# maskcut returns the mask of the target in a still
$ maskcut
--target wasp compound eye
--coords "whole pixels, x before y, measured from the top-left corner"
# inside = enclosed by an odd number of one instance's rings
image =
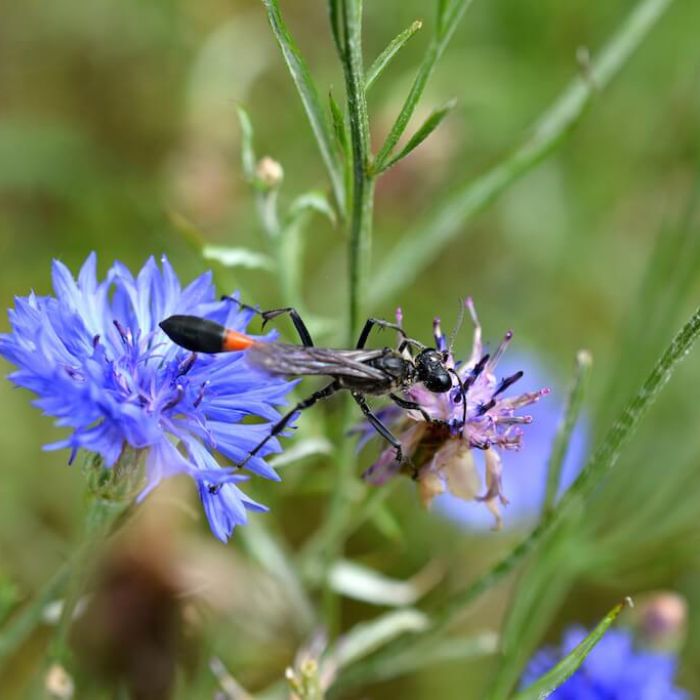
[[[452,387],[452,380],[445,366],[441,353],[433,349],[426,349],[417,356],[415,362],[419,379],[426,387],[430,391],[434,393],[443,393],[449,391]]]
[[[423,382],[428,390],[434,393],[443,393],[449,391],[452,387],[452,379],[447,371],[441,370],[435,370],[430,373]]]

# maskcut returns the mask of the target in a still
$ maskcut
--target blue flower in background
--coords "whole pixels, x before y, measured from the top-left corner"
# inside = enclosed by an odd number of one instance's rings
[[[565,683],[549,696],[553,700],[686,700],[691,697],[687,692],[674,686],[674,679],[677,663],[676,657],[672,653],[635,648],[633,636],[629,630],[615,629],[607,632],[589,654],[580,668]],[[521,680],[521,688],[526,688],[551,669],[583,640],[587,633],[583,627],[575,626],[566,631],[561,648],[544,648],[535,654],[525,671]]]
[[[523,353],[509,353],[500,360],[499,370],[505,377],[520,369],[525,372],[520,382],[524,390],[531,391],[538,387],[547,386],[552,390],[547,400],[535,403],[528,409],[534,421],[528,427],[525,450],[508,452],[507,464],[502,473],[502,488],[509,502],[505,510],[504,525],[508,528],[516,528],[536,521],[541,512],[545,496],[548,459],[564,406],[564,392],[535,358]],[[477,529],[488,529],[493,527],[493,520],[488,512],[447,492],[436,497],[432,505],[436,511],[465,526]],[[585,420],[579,420],[572,436],[562,470],[559,493],[565,491],[574,480],[585,463],[588,447],[588,433]]]
[[[80,448],[100,455],[106,468],[115,464],[126,445],[145,452],[146,484],[141,499],[163,479],[184,472],[196,482],[213,533],[225,542],[236,525],[247,522],[246,510],[266,510],[246,496],[235,484],[246,478],[221,467],[213,455],[214,450],[237,463],[267,434],[279,415],[275,407],[282,404],[293,383],[263,373],[249,366],[243,353],[194,355],[173,344],[158,327],[159,320],[176,313],[205,316],[234,329],[244,331],[254,313],[228,301],[217,301],[210,273],[202,275],[183,289],[166,258],[160,269],[151,257],[135,278],[123,264],[115,262],[102,282],[96,278],[96,255],[90,254],[76,280],[62,263],[54,261],[52,278],[55,296],[17,297],[9,315],[13,332],[0,336],[0,354],[19,368],[8,377],[17,385],[29,389],[39,397],[33,402],[61,426],[73,430],[69,436],[45,449],[71,449],[71,461]],[[248,470],[269,479],[280,479],[262,457],[280,449],[276,440],[270,440],[260,454],[247,462]],[[251,416],[266,421],[244,425],[240,421]]]

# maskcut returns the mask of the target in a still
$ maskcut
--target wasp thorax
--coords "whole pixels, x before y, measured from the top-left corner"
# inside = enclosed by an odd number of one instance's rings
[[[428,390],[435,393],[443,393],[449,391],[452,386],[452,379],[448,371],[445,366],[443,354],[436,350],[428,348],[420,352],[415,359],[418,380],[423,383]]]

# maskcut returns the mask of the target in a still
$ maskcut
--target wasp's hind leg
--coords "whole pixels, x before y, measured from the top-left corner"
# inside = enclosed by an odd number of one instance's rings
[[[313,347],[314,343],[309,331],[297,310],[293,307],[285,307],[281,308],[260,312],[263,319],[263,329],[267,323],[281,315],[288,314],[298,334],[302,344],[306,347]]]
[[[234,297],[228,296],[223,296],[222,299],[230,300],[237,304],[242,308],[253,312],[262,318],[262,328],[264,329],[267,323],[275,318],[284,314],[289,314],[289,315],[302,343],[306,347],[314,347],[314,342],[306,325],[297,310],[293,307],[286,307],[264,311],[241,302]]]
[[[305,399],[299,402],[288,412],[271,428],[270,433],[253,448],[242,462],[236,466],[240,469],[244,468],[248,461],[260,451],[268,441],[281,433],[293,417],[295,413],[302,411],[312,406],[318,401],[328,397],[335,393],[342,388],[339,382],[333,381],[325,387],[315,392]]]

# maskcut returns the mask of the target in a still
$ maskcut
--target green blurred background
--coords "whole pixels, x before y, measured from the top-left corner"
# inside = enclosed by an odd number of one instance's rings
[[[244,104],[254,123],[257,153],[274,157],[284,165],[283,202],[311,187],[326,188],[326,176],[296,93],[267,24],[262,4],[251,0],[110,0],[42,2],[4,2],[0,14],[0,291],[5,308],[30,290],[50,292],[50,260],[60,258],[75,271],[91,249],[98,251],[101,272],[116,258],[137,269],[148,255],[166,253],[185,281],[208,267],[173,222],[173,215],[185,216],[210,243],[265,248],[249,190],[241,174],[236,104]],[[474,296],[488,338],[514,327],[518,348],[537,353],[564,385],[577,349],[587,347],[596,359],[587,409],[596,437],[647,373],[652,362],[700,298],[700,270],[689,263],[698,255],[700,148],[700,3],[677,0],[611,86],[596,98],[580,124],[555,153],[467,225],[458,239],[398,295],[368,313],[387,317],[401,303],[410,333],[424,337],[436,312],[452,323],[460,297]],[[629,0],[520,3],[509,0],[481,0],[468,11],[426,92],[425,110],[455,96],[459,106],[430,140],[380,182],[377,195],[373,276],[392,264],[386,254],[410,224],[461,183],[500,160],[577,71],[576,50],[586,45],[594,55],[635,4]],[[615,475],[599,492],[587,518],[591,544],[619,538],[583,573],[548,633],[553,640],[566,623],[597,620],[620,596],[664,587],[682,592],[691,605],[682,681],[700,693],[700,606],[697,514],[700,503],[700,444],[698,440],[700,360],[692,355],[646,420]],[[66,455],[41,452],[58,433],[30,404],[28,395],[3,382],[0,386],[0,576],[25,600],[47,580],[80,538],[84,484],[77,469],[65,467]],[[353,547],[394,576],[409,575],[432,557],[450,557],[453,585],[466,581],[513,541],[506,535],[467,536],[419,511],[410,490],[397,494],[394,505],[406,529],[398,544],[368,527]],[[332,317],[347,308],[345,234],[319,217],[308,232],[304,297],[311,312]],[[325,2],[296,0],[282,7],[323,93],[329,84],[342,95],[342,80],[328,32]],[[278,675],[300,640],[245,643],[245,625],[217,621],[213,635],[230,653],[236,673],[254,688]],[[405,697],[478,698],[488,663],[448,664],[391,685],[377,686],[364,698],[403,692]],[[401,105],[429,36],[418,33],[374,88],[369,99],[375,147]],[[258,486],[261,499],[278,504],[293,544],[314,526],[324,509],[323,480],[301,494],[297,484]],[[431,22],[433,9],[416,0],[366,2],[365,55],[370,61],[400,29],[419,17]],[[264,272],[218,270],[218,281],[227,291],[239,287],[262,307],[284,305],[273,277]],[[44,638],[40,633],[3,678],[11,697],[42,696],[30,681],[42,656]],[[505,604],[503,591],[486,600],[469,625],[495,629]],[[220,557],[238,557],[236,537],[226,550],[211,544],[205,525],[188,519],[185,528]],[[372,609],[350,609],[346,619],[367,617]],[[469,333],[462,333],[460,351],[466,351]],[[213,693],[203,680],[201,698]]]

